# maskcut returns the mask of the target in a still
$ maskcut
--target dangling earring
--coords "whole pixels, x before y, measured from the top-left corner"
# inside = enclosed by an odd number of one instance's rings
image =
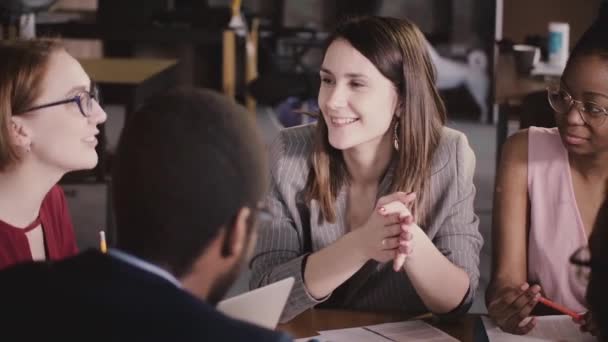
[[[399,151],[399,145],[398,130],[399,122],[397,118],[395,125],[394,126],[393,142],[395,150]]]

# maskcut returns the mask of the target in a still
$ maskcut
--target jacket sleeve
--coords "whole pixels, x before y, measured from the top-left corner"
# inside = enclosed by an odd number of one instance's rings
[[[281,134],[270,147],[270,167],[271,173],[270,188],[266,198],[266,204],[273,217],[272,221],[259,227],[257,246],[251,262],[252,275],[250,285],[251,289],[261,287],[288,277],[293,277],[295,281],[281,318],[282,323],[290,320],[300,313],[327,299],[329,296],[319,300],[311,296],[304,283],[303,274],[305,264],[308,253],[304,249],[304,237],[303,230],[311,227],[303,227],[301,217],[296,205],[297,188],[294,184],[302,184],[303,168],[306,164],[302,162],[301,157],[294,157],[293,149],[298,149],[297,145],[286,147]]]
[[[465,313],[471,305],[479,283],[479,254],[483,243],[483,239],[478,229],[479,220],[474,211],[474,200],[476,191],[473,181],[476,159],[465,135],[459,135],[456,145],[456,176],[454,180],[457,189],[455,201],[449,209],[446,218],[435,236],[433,241],[437,248],[455,265],[461,268],[468,274],[470,282],[468,291],[460,305],[451,313]]]

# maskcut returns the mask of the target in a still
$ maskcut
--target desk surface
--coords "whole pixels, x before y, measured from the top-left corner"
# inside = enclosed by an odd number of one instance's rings
[[[131,58],[101,58],[97,59],[79,59],[79,61],[89,76],[94,80],[99,83],[126,84],[139,84],[169,68],[177,65],[177,60],[173,59],[153,59]]]
[[[360,312],[341,310],[317,309],[311,309],[306,311],[287,324],[280,324],[277,329],[288,333],[297,338],[308,337],[318,335],[318,331],[334,329],[338,329],[401,321],[413,318],[403,314]],[[479,319],[479,315],[466,315],[459,319],[451,322],[437,322],[429,316],[425,316],[424,321],[436,327],[461,341],[474,341],[476,323]]]
[[[514,58],[512,54],[505,53],[499,55],[495,72],[495,88],[496,94],[494,102],[497,104],[508,104],[513,101],[521,101],[527,94],[545,90],[548,85],[556,78],[545,78],[537,76],[535,77],[523,75],[516,72]]]

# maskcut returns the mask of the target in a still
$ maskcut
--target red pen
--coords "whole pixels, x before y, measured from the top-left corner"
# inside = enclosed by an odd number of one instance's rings
[[[547,306],[571,317],[577,320],[579,320],[582,318],[582,314],[577,313],[559,304],[553,302],[541,296],[538,300],[541,303]]]

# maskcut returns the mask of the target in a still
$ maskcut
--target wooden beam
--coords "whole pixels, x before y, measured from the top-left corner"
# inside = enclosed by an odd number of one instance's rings
[[[222,87],[224,94],[234,99],[236,93],[236,40],[235,33],[230,30],[226,30],[223,32],[222,45],[223,49],[222,62]]]
[[[258,76],[258,71],[257,67],[258,61],[258,51],[259,29],[259,18],[254,18],[252,24],[252,30],[247,34],[246,45],[246,67],[245,74],[246,86],[248,86],[251,81],[255,80]],[[246,106],[250,112],[255,115],[256,111],[256,100],[246,91]]]

